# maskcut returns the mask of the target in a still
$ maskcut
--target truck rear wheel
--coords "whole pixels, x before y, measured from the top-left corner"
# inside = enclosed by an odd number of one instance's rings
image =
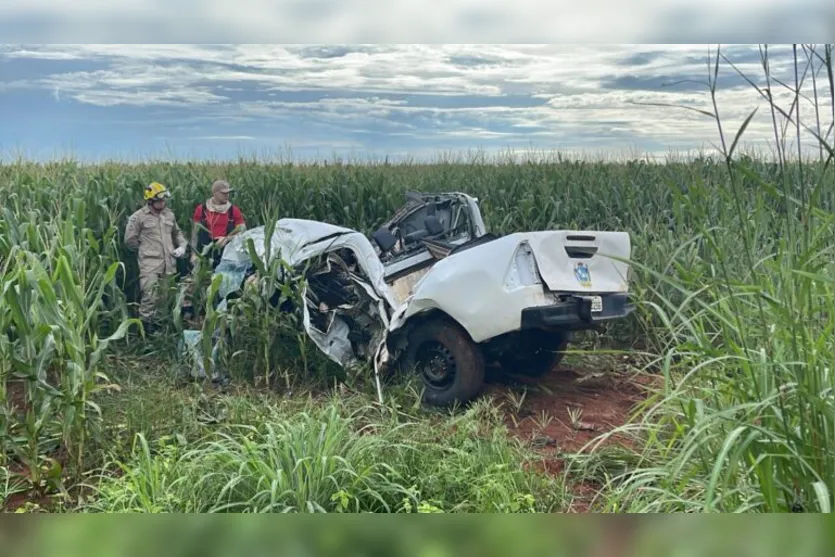
[[[476,397],[483,389],[485,368],[484,359],[480,347],[473,342],[462,328],[452,321],[441,319],[433,319],[419,325],[409,334],[407,347],[403,361],[404,366],[408,369],[413,369],[419,374],[424,386],[423,401],[429,404],[439,406],[447,406],[456,402],[465,403]]]

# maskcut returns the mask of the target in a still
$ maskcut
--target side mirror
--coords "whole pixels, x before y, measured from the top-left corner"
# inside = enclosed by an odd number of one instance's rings
[[[372,237],[383,252],[388,252],[394,247],[397,241],[391,231],[384,227],[382,227],[373,233]]]

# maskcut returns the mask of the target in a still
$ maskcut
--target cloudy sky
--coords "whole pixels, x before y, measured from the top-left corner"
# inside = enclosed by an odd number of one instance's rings
[[[163,157],[233,157],[243,154],[313,157],[401,157],[430,158],[438,154],[471,150],[554,150],[622,155],[708,149],[718,140],[715,122],[694,111],[645,105],[641,103],[671,103],[712,111],[706,83],[708,48],[714,56],[716,45],[288,45],[54,45],[0,44],[0,151],[5,157],[16,153],[41,158],[70,153],[84,159]],[[727,134],[732,135],[751,110],[762,107],[745,135],[753,144],[767,149],[763,141],[773,138],[770,114],[753,88],[726,62],[720,63],[718,105]],[[757,84],[764,84],[759,45],[722,45],[723,53]],[[771,73],[793,83],[790,45],[771,45]],[[825,75],[816,76],[819,91],[828,91]],[[830,123],[828,107],[821,120],[824,127]],[[804,90],[812,91],[811,75]],[[797,52],[804,65],[807,54]]]

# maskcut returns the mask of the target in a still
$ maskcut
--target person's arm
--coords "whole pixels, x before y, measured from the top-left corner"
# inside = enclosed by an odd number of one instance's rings
[[[176,217],[173,223],[172,234],[174,242],[176,246],[173,254],[176,258],[180,258],[184,256],[187,246],[188,245],[184,234],[182,230],[177,222]]]
[[[178,248],[185,250],[188,245],[184,233],[175,219],[173,230],[175,237],[175,242]]]
[[[232,237],[241,232],[245,231],[246,228],[244,219],[240,209],[236,206],[232,206],[231,211],[231,218],[234,226],[231,232],[225,236],[222,236],[215,239],[215,242],[218,247],[225,247]]]
[[[139,247],[139,235],[140,229],[137,214],[133,213],[129,218],[126,226],[124,243],[129,250],[133,251],[137,251]]]

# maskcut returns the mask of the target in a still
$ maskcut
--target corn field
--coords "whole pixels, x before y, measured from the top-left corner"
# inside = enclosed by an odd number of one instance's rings
[[[835,336],[835,267],[835,178],[832,130],[801,123],[814,116],[834,121],[832,49],[808,57],[820,75],[814,99],[765,109],[792,126],[819,129],[819,157],[797,161],[789,144],[778,149],[778,156],[733,151],[748,122],[738,130],[717,129],[724,152],[692,160],[597,162],[570,160],[557,154],[540,160],[481,156],[432,163],[370,164],[335,162],[306,165],[243,160],[232,163],[100,163],[11,161],[0,166],[0,191],[4,200],[0,237],[0,454],[8,496],[15,481],[43,493],[64,491],[92,469],[114,458],[123,473],[103,479],[88,510],[259,511],[549,510],[542,489],[557,498],[559,486],[542,487],[499,466],[516,462],[515,449],[478,441],[482,425],[496,423],[488,408],[478,409],[470,434],[455,441],[484,456],[482,463],[461,456],[448,461],[449,470],[432,469],[413,439],[441,443],[432,433],[400,433],[413,426],[377,409],[344,409],[341,402],[290,421],[285,411],[269,410],[273,425],[208,432],[180,424],[152,451],[145,406],[116,424],[101,405],[125,386],[122,368],[141,367],[149,356],[134,330],[137,277],[135,259],[121,242],[127,217],[141,205],[143,187],[153,180],[165,184],[174,194],[169,204],[187,235],[194,206],[208,198],[211,181],[224,177],[237,191],[233,196],[251,228],[281,217],[321,220],[369,233],[403,203],[405,191],[463,191],[478,198],[488,229],[496,234],[554,228],[629,231],[633,247],[633,283],[640,308],[628,320],[611,327],[598,347],[635,351],[645,357],[646,368],[664,378],[664,386],[619,433],[633,437],[637,447],[626,465],[604,452],[574,461],[567,474],[595,470],[604,480],[596,501],[606,511],[830,511],[835,487]],[[292,345],[303,341],[296,323],[277,324],[262,307],[252,307],[243,369],[281,369],[286,376],[306,373],[316,350]],[[344,460],[302,473],[292,466],[310,452]],[[229,402],[225,414],[239,412],[239,423],[261,423],[263,411]],[[495,474],[495,482],[473,494],[465,483],[476,474]],[[388,432],[358,438],[355,432],[373,422]],[[126,437],[111,431],[115,425],[144,434]],[[310,439],[320,423],[327,424],[326,438]],[[251,479],[274,478],[272,486]]]

